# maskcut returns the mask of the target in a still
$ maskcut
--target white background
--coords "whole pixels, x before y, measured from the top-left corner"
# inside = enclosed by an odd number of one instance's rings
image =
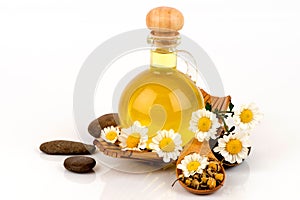
[[[160,1],[125,0],[121,1],[33,0],[22,1],[2,0],[0,4],[0,130],[0,150],[1,154],[0,171],[1,190],[0,199],[164,199],[198,199],[199,197],[187,192],[178,184],[173,188],[169,187],[176,176],[173,170],[163,171],[147,174],[128,174],[112,170],[98,163],[94,173],[83,175],[67,172],[62,165],[65,156],[48,156],[41,153],[38,148],[41,143],[49,140],[60,139],[79,140],[73,120],[72,109],[74,84],[82,64],[90,53],[105,40],[122,32],[145,27],[145,15],[153,7],[164,5],[172,6],[181,10],[187,20],[181,32],[201,45],[215,63],[222,78],[226,93],[231,95],[236,106],[253,101],[257,103],[265,115],[264,120],[252,133],[253,148],[250,157],[240,166],[227,171],[227,179],[224,187],[215,194],[200,198],[221,199],[252,199],[256,198],[281,199],[289,195],[293,199],[297,199],[299,178],[298,162],[299,156],[299,107],[300,27],[300,2],[289,0],[274,1],[269,0],[235,1],[231,0],[217,1],[213,0],[183,1],[176,0]]]

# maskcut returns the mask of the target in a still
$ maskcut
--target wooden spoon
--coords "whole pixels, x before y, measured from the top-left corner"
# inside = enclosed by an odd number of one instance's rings
[[[187,144],[181,153],[177,161],[176,166],[181,163],[181,162],[184,158],[186,156],[193,153],[198,153],[202,156],[205,156],[218,162],[221,168],[220,172],[224,175],[223,181],[216,187],[213,189],[207,189],[203,190],[199,189],[199,190],[188,187],[187,185],[180,180],[179,181],[180,185],[188,191],[195,194],[209,194],[213,193],[222,187],[224,183],[225,179],[225,171],[222,165],[214,155],[211,151],[209,144],[207,141],[203,142],[199,142],[196,138],[194,138]],[[181,169],[176,168],[176,173],[177,179],[179,179],[179,175],[183,173],[182,172]]]

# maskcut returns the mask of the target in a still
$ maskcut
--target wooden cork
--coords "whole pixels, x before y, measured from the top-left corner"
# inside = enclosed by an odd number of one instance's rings
[[[149,11],[149,12],[146,17],[146,23],[148,28],[153,31],[173,32],[173,31],[177,32],[178,30],[182,29],[184,22],[184,18],[181,12],[174,8],[168,7],[158,7]]]

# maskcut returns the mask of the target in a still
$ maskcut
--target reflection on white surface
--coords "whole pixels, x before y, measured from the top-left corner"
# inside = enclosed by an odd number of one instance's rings
[[[105,182],[105,186],[104,187],[101,195],[101,199],[105,199],[105,197],[109,197],[109,199],[153,199],[153,196],[157,196],[158,194],[161,199],[168,197],[168,199],[175,199],[176,193],[172,192],[175,189],[170,186],[175,179],[175,168],[168,168],[170,169],[153,172],[141,174],[130,174],[113,170],[111,170],[101,176],[101,180]]]
[[[82,174],[71,172],[67,170],[65,170],[64,175],[65,178],[69,181],[82,184],[89,184],[95,181],[96,179],[96,175],[95,171],[90,171],[92,172]]]
[[[50,155],[40,152],[40,154],[39,154],[41,159],[48,161],[63,162],[67,157],[68,156],[62,155]]]
[[[137,161],[130,159],[119,158],[115,158],[108,156],[107,156],[100,152],[99,152],[94,155],[98,162],[104,165],[109,168],[124,172],[136,174],[134,173],[145,173],[158,170],[164,167],[166,164],[162,162],[161,164],[153,164]]]
[[[246,161],[241,164],[237,166],[232,168],[226,169],[226,180],[222,190],[222,195],[227,196],[227,197],[232,196],[233,193],[235,193],[235,197],[240,196],[242,197],[245,193],[246,191],[246,187],[250,174],[250,168]]]

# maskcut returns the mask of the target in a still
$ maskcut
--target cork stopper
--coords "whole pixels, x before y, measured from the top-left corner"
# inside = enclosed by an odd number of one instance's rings
[[[184,18],[181,12],[174,8],[168,7],[158,7],[149,11],[149,12],[146,17],[146,23],[148,28],[153,31],[168,32],[176,32],[182,29],[184,22]]]

